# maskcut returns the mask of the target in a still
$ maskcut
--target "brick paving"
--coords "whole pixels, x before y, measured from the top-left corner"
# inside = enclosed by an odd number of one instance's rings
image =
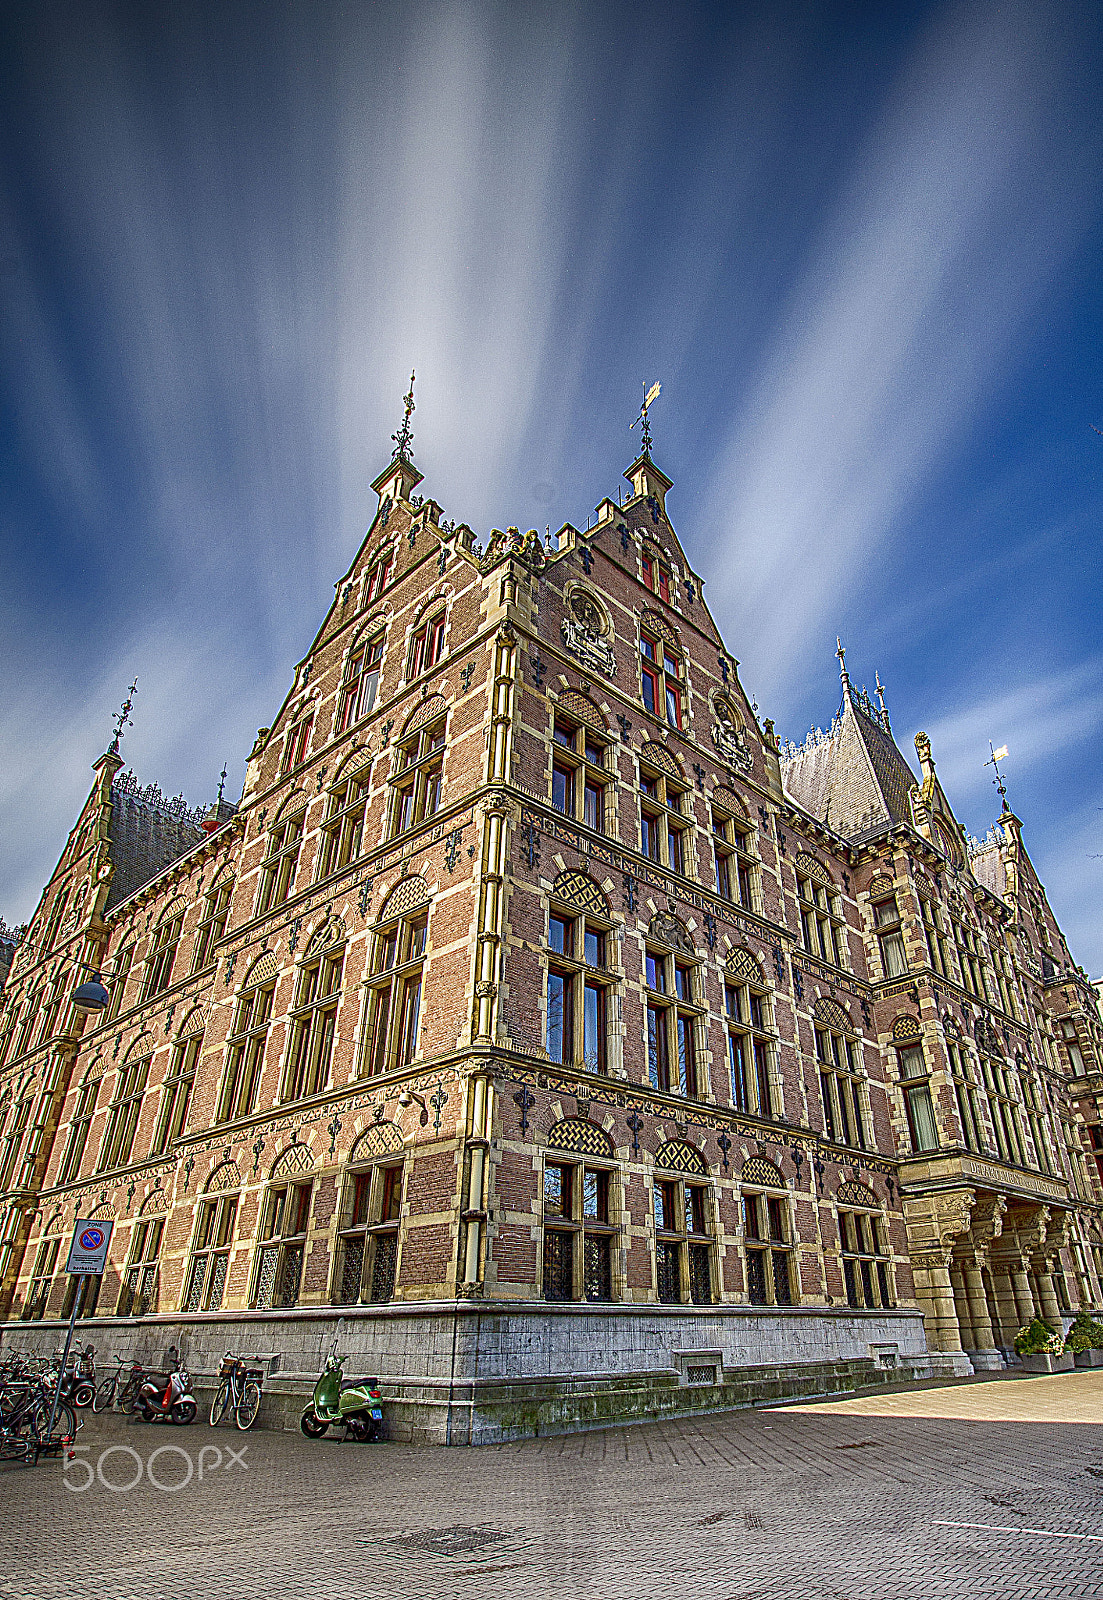
[[[228,1460],[172,1495],[144,1482],[130,1492],[110,1492],[98,1480],[82,1495],[66,1491],[58,1465],[0,1466],[0,1595],[47,1600],[204,1600],[208,1596],[333,1596],[337,1600],[463,1600],[495,1593],[534,1598],[559,1593],[612,1600],[936,1600],[940,1596],[1042,1600],[1103,1594],[1103,1423],[1103,1375],[1077,1374],[1064,1378],[1001,1381],[831,1404],[725,1414],[473,1450],[310,1443],[295,1433],[150,1427],[124,1419],[90,1417],[81,1437],[92,1459],[112,1444],[133,1447],[144,1460],[159,1446],[247,1450],[244,1469]],[[183,1459],[169,1452],[154,1463],[154,1475],[169,1484],[184,1476]],[[107,1478],[121,1484],[134,1474],[133,1458],[117,1452],[104,1463]]]

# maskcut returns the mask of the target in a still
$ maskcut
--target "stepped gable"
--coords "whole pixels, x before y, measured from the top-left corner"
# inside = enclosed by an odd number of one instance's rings
[[[843,704],[827,731],[813,730],[801,746],[786,744],[780,751],[783,784],[788,795],[804,809],[848,839],[860,841],[890,825],[910,820],[909,792],[918,781],[899,750],[882,716],[867,698],[844,684]]]
[[[155,783],[141,789],[130,770],[116,776],[111,785],[112,809],[109,828],[109,848],[114,870],[105,910],[109,911],[154,878],[174,861],[201,842],[205,836],[201,823],[202,813],[189,807],[183,797],[166,798]]]

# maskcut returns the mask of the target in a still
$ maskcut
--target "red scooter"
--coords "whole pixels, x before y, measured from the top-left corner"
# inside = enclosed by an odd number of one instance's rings
[[[147,1422],[168,1420],[180,1426],[194,1421],[197,1414],[197,1403],[192,1395],[190,1373],[173,1348],[170,1352],[170,1369],[167,1378],[148,1377],[141,1385],[132,1409]]]

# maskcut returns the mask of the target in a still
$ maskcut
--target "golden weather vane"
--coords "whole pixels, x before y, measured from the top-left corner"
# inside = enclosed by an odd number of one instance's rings
[[[990,740],[990,759],[984,764],[993,766],[995,776],[993,781],[1001,797],[1003,811],[1009,810],[1006,795],[1007,791],[999,764],[1008,758],[1008,748],[1006,744],[995,749]]]
[[[630,424],[630,428],[634,428],[638,423],[642,423],[642,442],[644,454],[649,454],[652,443],[649,422],[649,408],[659,396],[661,392],[661,383],[656,381],[647,389],[642,402],[639,416]]]

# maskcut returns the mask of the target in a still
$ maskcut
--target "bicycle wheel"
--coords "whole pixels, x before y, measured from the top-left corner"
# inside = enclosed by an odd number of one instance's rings
[[[77,1429],[75,1413],[67,1401],[58,1404],[51,1433],[48,1440],[46,1435],[50,1412],[50,1402],[43,1400],[30,1415],[30,1427],[40,1446],[55,1442],[64,1437],[75,1438]]]
[[[261,1390],[259,1384],[252,1379],[245,1383],[235,1411],[237,1427],[244,1432],[251,1427],[258,1413],[261,1399]]]
[[[230,1387],[229,1380],[224,1379],[219,1385],[211,1404],[209,1422],[211,1426],[216,1426],[222,1419],[229,1404],[230,1396]]]
[[[103,1380],[96,1389],[92,1404],[94,1413],[99,1414],[110,1408],[114,1400],[117,1389],[117,1380],[114,1376]]]

